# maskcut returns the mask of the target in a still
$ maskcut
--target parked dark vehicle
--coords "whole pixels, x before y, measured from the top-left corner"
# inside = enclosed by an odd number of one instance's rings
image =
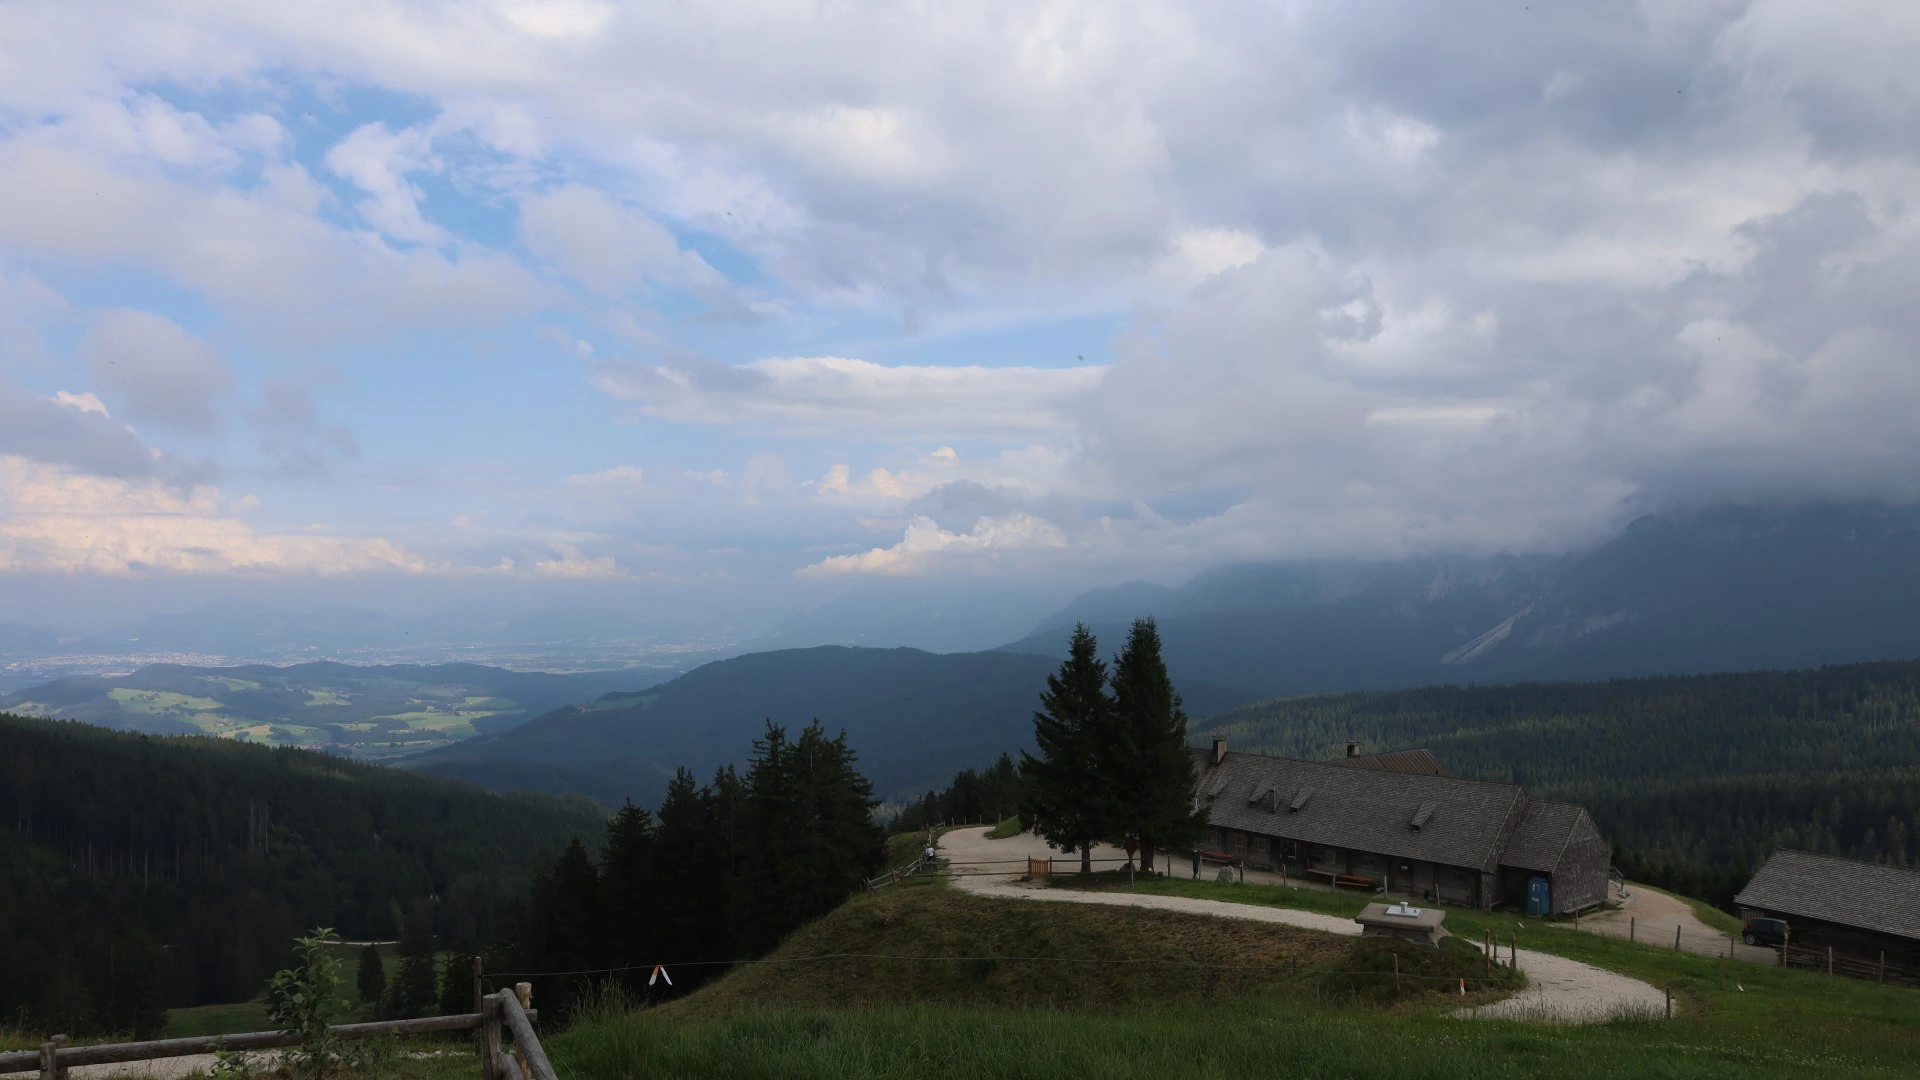
[[[1742,940],[1749,945],[1785,946],[1790,928],[1785,920],[1776,918],[1756,917],[1747,920],[1743,925]]]

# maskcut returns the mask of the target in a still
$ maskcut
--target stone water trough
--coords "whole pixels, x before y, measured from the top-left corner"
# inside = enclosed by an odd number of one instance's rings
[[[1449,935],[1443,926],[1445,912],[1438,909],[1413,907],[1401,902],[1390,904],[1376,902],[1368,904],[1354,919],[1362,926],[1362,935],[1369,937],[1389,937],[1437,946],[1441,938]]]

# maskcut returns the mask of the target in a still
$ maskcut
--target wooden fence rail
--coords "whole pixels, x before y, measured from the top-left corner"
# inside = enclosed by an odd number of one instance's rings
[[[1793,945],[1784,950],[1783,965],[1864,980],[1920,987],[1920,969],[1888,962],[1883,954],[1870,958],[1842,953],[1830,947]]]
[[[503,990],[486,998],[484,1012],[413,1019],[337,1025],[332,1030],[337,1037],[348,1040],[461,1031],[479,1031],[492,1053],[482,1050],[482,1080],[557,1080],[531,1025],[538,1012],[526,1008],[514,990]],[[247,1051],[276,1049],[300,1045],[301,1036],[283,1031],[274,1031],[68,1047],[64,1036],[56,1036],[37,1050],[0,1053],[0,1074],[37,1072],[43,1080],[63,1080],[69,1067],[116,1064],[227,1051]],[[511,1068],[514,1060],[500,1056],[500,1028],[503,1022],[514,1034],[516,1052],[525,1058],[530,1069]]]

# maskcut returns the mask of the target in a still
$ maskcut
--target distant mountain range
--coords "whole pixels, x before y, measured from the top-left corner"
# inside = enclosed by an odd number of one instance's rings
[[[213,668],[153,664],[121,677],[67,677],[0,697],[0,712],[89,723],[118,730],[164,735],[202,734],[273,746],[297,746],[339,753],[365,760],[385,761],[480,734],[503,731],[564,704],[592,700],[612,690],[642,688],[659,678],[629,671],[561,675],[517,672],[471,664],[363,666],[317,662],[283,667],[257,665]]]
[[[907,796],[1029,743],[1033,708],[1077,618],[1091,623],[1109,655],[1121,645],[1127,619],[1157,616],[1170,669],[1196,722],[1257,699],[1452,684],[1553,681],[1788,668],[1920,657],[1920,510],[1826,505],[1783,510],[1727,508],[1646,516],[1594,551],[1562,556],[1435,557],[1386,562],[1330,561],[1224,566],[1176,587],[1137,583],[1086,592],[1020,639],[993,651],[938,654],[905,648],[788,647],[709,662],[666,681],[690,656],[653,659],[660,666],[569,676],[530,676],[476,666],[365,668],[325,665],[237,670],[156,665],[121,679],[65,679],[0,699],[1,707],[150,731],[200,731],[306,745],[320,743],[374,758],[421,753],[407,765],[508,790],[575,791],[610,801],[654,802],[674,769],[684,765],[703,775],[741,759],[768,719],[795,728],[817,717],[831,730],[845,729],[882,796]],[[857,632],[871,596],[793,622],[771,640],[796,642]],[[954,599],[927,617],[958,642],[991,605]],[[592,618],[556,616],[551,629],[593,641]],[[0,640],[37,640],[30,628],[0,626]],[[295,618],[280,638],[297,642],[315,631]],[[271,632],[277,617],[254,612],[246,626]],[[860,636],[884,642],[897,617]],[[352,635],[345,616],[328,631]]]
[[[1781,510],[1729,508],[1648,516],[1591,552],[1557,557],[1424,558],[1390,562],[1310,562],[1232,566],[1202,574],[1178,589],[1139,583],[1088,592],[1003,649],[1062,657],[1073,621],[1086,620],[1104,640],[1123,633],[1125,619],[1151,613],[1160,620],[1169,666],[1178,681],[1200,680],[1268,697],[1454,683],[1565,680],[1793,667],[1920,656],[1920,511],[1875,506],[1824,506]]]
[[[866,649],[828,646],[751,654],[708,664],[644,693],[611,695],[589,706],[563,708],[510,731],[484,736],[422,755],[405,763],[408,768],[470,780],[498,789],[576,791],[614,802],[627,796],[642,804],[655,803],[676,767],[687,766],[704,780],[716,768],[741,760],[769,720],[795,731],[817,717],[832,734],[844,729],[860,756],[860,766],[882,796],[912,795],[948,778],[957,768],[1031,743],[1032,714],[1055,662],[1045,657],[1007,652],[934,654],[911,649]],[[1251,700],[1242,692],[1183,683],[1190,708],[1211,714]]]

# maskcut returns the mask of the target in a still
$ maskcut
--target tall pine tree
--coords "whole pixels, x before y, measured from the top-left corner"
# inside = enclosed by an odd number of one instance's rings
[[[844,732],[830,740],[816,719],[793,741],[782,727],[769,723],[764,737],[754,742],[754,755],[745,779],[747,820],[753,843],[743,853],[739,886],[735,889],[737,942],[748,955],[762,955],[798,926],[833,909],[885,860],[884,833],[872,820],[875,801],[870,782],[853,767],[856,759]]]
[[[1026,824],[1056,848],[1081,854],[1083,873],[1091,871],[1091,847],[1099,839],[1113,835],[1119,822],[1111,777],[1107,776],[1108,746],[1116,735],[1114,703],[1107,695],[1107,665],[1098,658],[1098,642],[1085,624],[1076,624],[1067,661],[1049,679],[1041,698],[1042,708],[1034,717],[1037,757],[1023,751],[1020,765],[1022,788],[1021,814]]]
[[[656,828],[651,813],[628,800],[608,822],[601,862],[598,939],[607,967],[635,967],[658,962],[657,945],[659,883],[653,865]],[[625,981],[637,984],[637,975],[628,972]]]
[[[1196,840],[1205,826],[1205,811],[1197,807],[1194,798],[1197,776],[1192,753],[1187,744],[1187,718],[1161,656],[1161,641],[1152,617],[1133,621],[1126,644],[1111,671],[1116,738],[1103,745],[1109,779],[1120,802],[1119,831],[1139,837],[1143,869],[1153,869],[1156,845],[1177,846]]]

